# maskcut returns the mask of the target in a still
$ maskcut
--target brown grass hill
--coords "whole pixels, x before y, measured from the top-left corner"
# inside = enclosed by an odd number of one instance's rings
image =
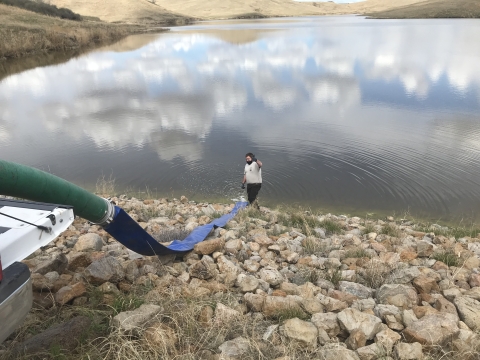
[[[104,0],[100,1],[96,0],[51,0],[50,3],[60,7],[64,7],[69,9],[84,16],[88,16],[97,17],[103,21],[110,22],[135,23],[154,25],[176,25],[188,23],[190,19],[166,9],[159,4],[150,2],[146,0]]]
[[[44,53],[53,50],[68,50],[89,47],[98,44],[120,39],[128,35],[145,31],[145,27],[134,25],[124,25],[87,21],[74,21],[51,17],[14,7],[0,4],[0,59],[19,57],[27,54]]]
[[[357,14],[386,10],[401,6],[410,5],[422,0],[369,0],[354,4],[336,4],[332,2],[298,2],[290,0],[247,0],[243,1],[233,0],[211,0],[207,1],[193,0],[150,0],[155,2],[154,4],[146,0],[105,0],[101,2],[94,0],[51,0],[51,3],[59,7],[66,7],[82,15],[99,17],[102,21],[115,22],[159,22],[179,20],[182,16],[201,19],[222,19],[241,18],[326,15]]]
[[[368,15],[374,18],[480,18],[480,1],[476,0],[430,0],[402,7],[385,11],[369,13]]]

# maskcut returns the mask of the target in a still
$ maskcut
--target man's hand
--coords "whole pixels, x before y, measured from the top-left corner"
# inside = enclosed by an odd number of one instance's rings
[[[245,189],[245,184],[243,182],[241,188],[244,189]]]
[[[252,162],[257,162],[257,158],[256,157],[252,157]]]

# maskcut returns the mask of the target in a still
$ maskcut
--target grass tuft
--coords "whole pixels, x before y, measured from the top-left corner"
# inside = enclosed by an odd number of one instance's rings
[[[364,249],[359,247],[359,248],[350,249],[345,252],[344,257],[347,258],[369,258],[372,256]]]
[[[290,319],[297,318],[305,321],[310,319],[310,315],[309,317],[304,311],[299,308],[297,308],[291,307],[293,308],[283,309],[278,311],[272,318],[280,322],[280,323]]]
[[[451,250],[443,250],[445,251],[440,251],[433,254],[432,257],[434,259],[442,262],[448,266],[458,266],[460,261],[459,257]]]
[[[396,227],[395,225],[388,223],[383,226],[382,229],[380,233],[383,234],[393,237],[398,237],[399,235],[399,231]]]

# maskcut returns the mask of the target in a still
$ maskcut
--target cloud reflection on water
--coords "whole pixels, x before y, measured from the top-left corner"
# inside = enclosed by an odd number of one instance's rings
[[[473,96],[460,111],[469,119],[480,109],[480,43],[475,39],[480,27],[476,22],[447,20],[427,21],[367,20],[355,17],[303,19],[299,23],[267,21],[249,24],[250,29],[205,25],[175,30],[158,36],[152,42],[127,52],[95,52],[57,66],[32,69],[0,81],[0,141],[25,138],[34,131],[44,133],[46,139],[62,142],[52,134],[61,132],[80,145],[86,136],[101,151],[114,151],[132,148],[155,151],[162,162],[182,158],[186,165],[194,169],[213,145],[207,140],[218,126],[229,129],[227,136],[235,137],[240,134],[256,147],[298,156],[299,163],[309,166],[320,157],[332,171],[360,186],[370,181],[378,194],[391,193],[405,204],[422,190],[425,203],[434,206],[458,195],[449,188],[460,181],[466,181],[475,196],[480,196],[472,169],[462,169],[467,176],[449,175],[441,168],[427,175],[417,173],[433,164],[446,167],[453,158],[463,159],[471,166],[471,159],[462,155],[480,149],[480,142],[470,135],[478,133],[471,122],[465,136],[468,146],[444,145],[446,136],[436,124],[448,112],[456,111],[437,98],[438,92],[457,102]],[[430,150],[433,142],[446,153],[441,156]],[[316,184],[312,176],[312,182],[299,197],[306,196]],[[281,178],[283,167],[279,165],[271,172]],[[439,200],[435,192],[440,190],[445,196]],[[16,151],[11,147],[4,150],[11,155]],[[390,92],[393,103],[385,100]],[[425,164],[425,156],[433,157]],[[222,33],[215,36],[215,27]],[[430,135],[430,142],[422,140]],[[224,39],[235,39],[231,44]]]

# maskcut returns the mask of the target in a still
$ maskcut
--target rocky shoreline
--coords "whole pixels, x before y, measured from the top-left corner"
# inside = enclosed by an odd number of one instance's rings
[[[472,233],[468,236],[437,225],[425,229],[405,219],[366,220],[356,217],[314,214],[299,210],[280,211],[262,207],[260,211],[252,209],[243,210],[224,228],[217,229],[191,252],[182,256],[144,257],[127,250],[100,228],[79,219],[53,243],[40,250],[24,261],[33,272],[34,308],[22,327],[0,346],[0,359],[41,358],[158,359],[373,359],[480,359],[480,339],[477,332],[480,327],[480,237]],[[184,196],[179,199],[140,200],[123,196],[112,199],[162,243],[184,237],[196,227],[230,211],[234,205],[189,202]]]

